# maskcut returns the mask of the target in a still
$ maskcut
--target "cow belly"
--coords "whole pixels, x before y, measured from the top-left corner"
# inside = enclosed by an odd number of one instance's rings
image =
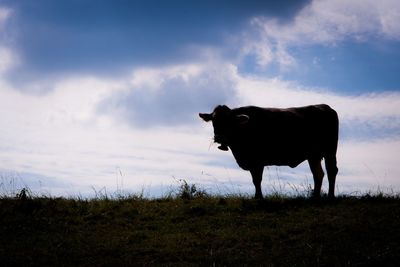
[[[292,168],[294,168],[298,166],[300,164],[306,159],[304,158],[291,158],[293,159],[288,159],[272,161],[266,161],[264,165],[265,166],[269,166],[273,165],[278,166],[288,166]]]
[[[299,159],[279,160],[273,160],[257,161],[240,159],[236,159],[237,162],[239,166],[240,167],[245,170],[250,170],[255,167],[262,166],[288,166],[292,168],[296,167],[300,164],[307,159],[303,158],[305,159]]]
[[[258,151],[247,152],[241,151],[239,152],[232,150],[234,156],[236,161],[241,168],[245,170],[249,170],[254,167],[261,166],[288,166],[292,168],[296,167],[305,160],[307,159],[306,155],[302,154],[288,153],[290,154],[279,154],[275,153],[270,155],[265,152],[256,152]]]

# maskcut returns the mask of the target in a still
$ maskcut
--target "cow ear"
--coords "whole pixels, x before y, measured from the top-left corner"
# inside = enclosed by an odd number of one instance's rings
[[[212,121],[212,114],[203,113],[199,113],[200,119],[201,117],[204,121],[209,122],[211,119]]]
[[[241,114],[236,116],[235,117],[235,122],[238,124],[242,125],[246,124],[249,120],[249,116],[247,115]]]

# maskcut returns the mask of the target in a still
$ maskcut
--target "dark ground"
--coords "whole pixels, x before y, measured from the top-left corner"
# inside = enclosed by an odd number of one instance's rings
[[[135,197],[116,200],[101,199],[97,200],[84,200],[57,198],[32,198],[21,196],[17,198],[0,198],[0,266],[138,266],[147,265],[178,266],[354,266],[400,266],[400,198],[379,196],[349,197],[340,197],[332,201],[324,198],[317,200],[302,198],[269,197],[262,202],[242,197],[179,197],[151,200]]]

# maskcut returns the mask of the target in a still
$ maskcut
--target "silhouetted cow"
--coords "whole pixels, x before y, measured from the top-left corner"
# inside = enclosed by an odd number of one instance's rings
[[[256,191],[255,198],[262,198],[261,183],[264,166],[275,165],[286,165],[294,168],[307,159],[314,179],[314,196],[319,196],[324,174],[321,164],[322,157],[324,160],[329,182],[329,197],[334,197],[335,181],[338,170],[336,159],[339,123],[337,113],[326,104],[284,109],[268,108],[263,108],[252,106],[231,109],[225,105],[216,107],[211,114],[200,113],[199,115],[205,122],[212,121],[214,129],[214,141],[220,144],[219,149],[226,151],[230,148],[238,164],[242,169],[250,171]]]

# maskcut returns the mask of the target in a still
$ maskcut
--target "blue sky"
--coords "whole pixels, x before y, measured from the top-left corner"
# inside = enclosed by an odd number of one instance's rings
[[[339,0],[306,1],[47,1],[0,1],[0,124],[4,130],[0,134],[0,171],[3,177],[16,177],[36,190],[62,195],[89,194],[93,188],[136,190],[147,187],[150,194],[159,194],[161,189],[176,183],[175,177],[187,179],[217,192],[219,187],[234,191],[252,192],[251,179],[236,166],[232,156],[210,145],[211,127],[198,120],[196,113],[210,111],[216,104],[286,107],[325,102],[335,108],[341,116],[341,147],[339,151],[342,179],[338,178],[338,184],[343,192],[373,190],[377,188],[399,188],[400,114],[400,4],[393,0],[348,2]],[[280,175],[265,174],[265,190],[280,177],[287,184],[301,184],[311,177],[305,165],[297,169],[279,168]]]

